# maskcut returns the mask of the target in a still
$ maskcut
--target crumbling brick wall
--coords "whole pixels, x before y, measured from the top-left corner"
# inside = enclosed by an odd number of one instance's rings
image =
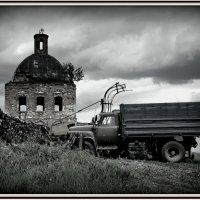
[[[76,102],[76,86],[73,84],[59,82],[51,83],[44,83],[22,82],[10,82],[5,85],[5,111],[11,115],[11,116],[23,119],[28,122],[29,121],[44,124],[50,127],[53,122],[75,112]],[[37,101],[37,97],[44,97],[44,111],[36,111]],[[26,111],[19,111],[19,97],[26,97]],[[62,111],[55,111],[55,97],[62,97]],[[76,116],[74,115],[69,118],[69,123],[74,124],[76,121]]]

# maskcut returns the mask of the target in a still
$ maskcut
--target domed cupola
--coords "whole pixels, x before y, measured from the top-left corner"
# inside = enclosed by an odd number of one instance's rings
[[[52,56],[48,55],[48,35],[47,35],[43,33],[44,29],[41,29],[39,33],[34,35],[34,54],[31,55],[24,59],[17,68],[14,74],[14,78],[13,81],[16,82],[31,82],[35,81],[44,82],[67,82],[68,80],[68,75],[67,75],[59,61]]]

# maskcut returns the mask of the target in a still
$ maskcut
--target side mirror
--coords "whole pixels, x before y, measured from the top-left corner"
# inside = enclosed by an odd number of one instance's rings
[[[92,123],[95,124],[96,124],[97,120],[98,120],[98,116],[96,114],[95,117],[92,117]]]
[[[92,117],[92,118],[92,122],[94,125],[95,121],[94,117]]]
[[[95,119],[94,119],[96,123],[97,121],[97,115],[95,115]]]

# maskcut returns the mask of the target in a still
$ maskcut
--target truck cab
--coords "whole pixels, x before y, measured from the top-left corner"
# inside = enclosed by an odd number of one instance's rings
[[[115,113],[111,112],[112,113],[102,113],[99,115],[99,119],[98,121],[94,123],[94,132],[97,144],[100,149],[100,146],[109,146],[118,145],[119,141],[119,137],[121,136],[120,127],[119,123],[120,125],[119,113]]]
[[[83,148],[84,150],[84,145],[87,144],[87,148],[92,151],[96,152],[92,154],[97,154],[97,152],[106,150],[107,151],[113,150],[117,150],[120,142],[121,133],[119,112],[109,112],[105,113],[99,113],[101,114],[95,116],[92,121],[92,125],[82,126],[75,126],[70,128],[68,134],[71,135],[78,135],[77,139],[82,142],[83,142]],[[82,138],[82,141],[79,139]]]

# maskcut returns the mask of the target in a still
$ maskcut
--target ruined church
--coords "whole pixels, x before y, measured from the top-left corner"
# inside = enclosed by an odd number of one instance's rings
[[[48,54],[48,35],[41,30],[39,33],[34,35],[34,53],[23,60],[19,65],[15,71],[13,79],[9,82],[5,84],[5,111],[12,116],[18,118],[27,122],[31,121],[37,123],[45,124],[49,126],[56,121],[65,117],[71,115],[68,119],[69,123],[72,124],[76,122],[76,116],[71,114],[75,112],[76,104],[76,86],[73,82],[69,80],[69,75],[64,69],[58,60],[52,56]]]

